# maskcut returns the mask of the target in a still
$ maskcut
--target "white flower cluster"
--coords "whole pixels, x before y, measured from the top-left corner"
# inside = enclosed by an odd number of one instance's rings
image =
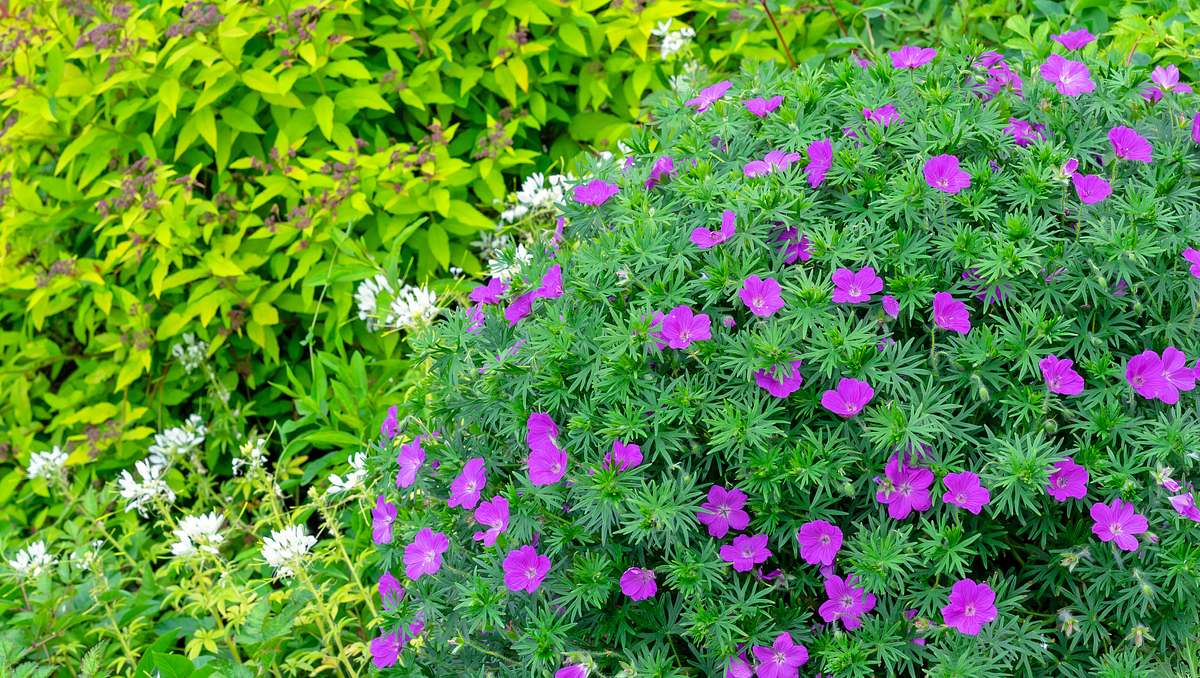
[[[686,25],[675,31],[671,31],[672,19],[668,19],[664,22],[659,22],[650,34],[660,38],[660,54],[665,61],[688,46],[692,39],[696,35],[694,30]]]
[[[136,463],[135,468],[136,476],[126,470],[122,471],[118,481],[119,495],[126,500],[126,511],[137,510],[140,515],[146,516],[148,508],[154,505],[159,498],[169,504],[175,500],[175,493],[164,480],[166,465],[154,463],[150,457]]]
[[[13,569],[19,577],[26,579],[32,579],[37,577],[55,564],[56,559],[48,553],[45,543],[40,540],[30,544],[24,549],[18,552],[15,558],[8,561],[9,567]]]
[[[294,525],[281,530],[273,531],[271,535],[263,540],[262,554],[268,565],[275,569],[277,577],[289,578],[294,575],[294,568],[306,557],[317,542],[316,538],[307,534],[305,528],[301,525]]]
[[[429,323],[436,317],[440,310],[437,305],[437,297],[432,291],[426,288],[406,285],[392,300],[388,314],[385,318],[385,323],[389,326],[408,330],[415,329]]]
[[[378,298],[381,292],[389,297],[395,294],[386,276],[381,273],[360,282],[355,294],[360,319],[365,321],[369,330],[374,331],[378,329],[378,318],[380,314],[378,307]]]
[[[32,453],[27,470],[28,477],[32,479],[42,479],[50,481],[60,476],[65,466],[68,456],[60,447],[56,446],[49,451]]]
[[[506,282],[510,280],[523,266],[527,266],[532,260],[532,255],[523,244],[518,244],[514,249],[499,251],[495,257],[488,262],[488,268],[491,275]]]
[[[430,290],[424,287],[405,285],[397,294],[385,274],[378,274],[360,283],[355,294],[360,319],[365,321],[369,330],[374,331],[384,328],[401,329],[414,329],[431,321],[439,312],[436,295]],[[386,303],[386,309],[381,306],[381,295]]]
[[[338,494],[352,490],[362,486],[367,475],[366,464],[366,455],[362,452],[358,452],[349,459],[351,470],[344,479],[339,474],[331,474],[329,478],[331,484],[326,493],[327,495]]]
[[[149,459],[154,465],[165,466],[189,454],[199,448],[204,442],[207,430],[203,421],[197,414],[191,414],[182,426],[170,428],[154,435],[154,440],[149,449]]]
[[[178,557],[188,557],[193,556],[202,551],[215,555],[219,555],[219,548],[226,538],[219,532],[224,526],[224,517],[215,512],[205,514],[184,517],[174,531],[177,541],[171,545],[171,552]]]
[[[265,469],[267,460],[266,439],[255,435],[240,446],[240,455],[232,460],[232,468],[234,475],[252,475],[256,472]]]
[[[190,373],[205,363],[209,346],[206,342],[196,339],[192,333],[183,333],[182,338],[182,343],[176,343],[171,348],[171,352],[180,362],[184,368],[186,373]]]
[[[520,190],[508,197],[512,204],[500,214],[500,223],[513,223],[529,215],[554,210],[557,204],[563,202],[567,190],[575,180],[572,175],[555,174],[547,176],[540,173],[533,173],[525,179]]]

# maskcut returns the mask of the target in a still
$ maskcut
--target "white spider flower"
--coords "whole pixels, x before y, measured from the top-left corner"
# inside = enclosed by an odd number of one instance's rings
[[[175,495],[164,479],[166,467],[155,463],[149,458],[136,463],[135,468],[136,475],[130,474],[129,470],[123,470],[118,480],[119,493],[126,501],[125,511],[137,510],[140,515],[146,516],[148,507],[152,506],[159,497],[167,503],[172,503],[175,499]]]
[[[55,564],[56,559],[48,553],[45,543],[40,540],[31,543],[26,548],[19,551],[14,559],[8,561],[8,565],[23,579],[32,579],[37,577]]]
[[[349,459],[351,470],[344,478],[337,474],[331,474],[329,478],[331,485],[326,492],[327,495],[345,493],[362,486],[367,475],[366,464],[366,455],[362,452],[358,452]]]
[[[294,576],[294,567],[300,566],[317,542],[316,538],[307,534],[305,528],[301,525],[294,525],[274,532],[263,540],[262,554],[268,565],[276,569],[276,577],[287,578]]]
[[[171,545],[172,553],[178,557],[190,557],[202,552],[218,555],[220,545],[225,541],[225,537],[219,532],[224,526],[225,520],[223,516],[215,512],[192,516],[187,516],[182,519],[174,532],[177,541]]]
[[[27,474],[30,479],[42,479],[50,481],[60,476],[64,469],[68,455],[55,445],[50,451],[42,452],[36,452],[32,454],[28,465]]]

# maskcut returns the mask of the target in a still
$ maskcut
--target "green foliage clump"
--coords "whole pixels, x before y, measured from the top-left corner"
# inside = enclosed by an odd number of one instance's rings
[[[1178,403],[1167,386],[1141,387],[1133,358],[1146,351],[1200,355],[1199,284],[1182,253],[1200,244],[1200,137],[1195,94],[1173,93],[1152,104],[1141,96],[1151,75],[1103,42],[1069,54],[1050,42],[1000,62],[1024,83],[991,88],[978,49],[941,48],[933,62],[912,70],[850,62],[784,72],[769,64],[749,68],[705,111],[670,94],[661,96],[650,127],[631,136],[629,157],[597,161],[564,206],[567,239],[543,243],[520,274],[412,341],[430,368],[429,418],[406,432],[399,468],[411,470],[417,445],[428,455],[413,484],[386,479],[380,491],[401,508],[394,541],[380,547],[386,568],[409,575],[405,604],[381,618],[377,659],[400,675],[485,665],[518,675],[544,675],[581,663],[598,675],[718,675],[741,656],[751,663],[784,632],[809,650],[803,672],[846,676],[1133,675],[1185,670],[1196,655],[1200,514],[1185,507],[1197,477],[1200,430],[1189,366],[1175,364]],[[947,600],[967,578],[994,591],[995,613],[970,634]],[[845,537],[830,569],[802,555],[796,532],[817,519],[836,525]],[[510,509],[494,547],[478,541],[496,506],[459,508],[476,457],[487,469],[479,501],[504,500]],[[875,598],[849,623],[825,616],[829,574],[845,577]],[[1041,73],[1051,51],[1087,65],[1094,90],[1065,97]],[[744,491],[749,525],[713,532],[696,518],[715,512],[713,486]],[[1151,162],[1116,157],[1109,130],[1132,127],[1153,146]],[[390,657],[384,642],[418,614],[426,623],[421,643]],[[946,484],[963,472],[977,475],[989,496],[972,510]],[[883,280],[859,302],[837,271],[867,267]],[[1074,395],[1042,363],[1050,354],[1072,360],[1084,387]],[[754,276],[778,282],[782,306],[755,313]],[[851,378],[871,385],[874,396],[848,411],[833,394]],[[1069,458],[1089,474],[1071,496],[1050,496]],[[448,537],[435,572],[416,568],[430,531]],[[1147,525],[1092,517],[1116,499],[1128,501]],[[657,593],[635,601],[621,579],[653,570]],[[1086,176],[1111,184],[1111,196],[1084,204],[1075,184]],[[735,569],[748,535],[762,535],[770,555]],[[742,101],[778,95],[783,104],[763,118],[751,113]],[[612,456],[629,442],[645,459],[621,468]],[[781,395],[766,388],[796,367],[802,379]],[[943,308],[941,292],[964,305],[970,328]],[[958,178],[942,182],[936,168],[956,155]],[[863,117],[889,104],[901,120]]]

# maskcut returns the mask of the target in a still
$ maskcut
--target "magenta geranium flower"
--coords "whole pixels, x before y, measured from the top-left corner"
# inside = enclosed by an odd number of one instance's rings
[[[760,98],[755,98],[744,101],[743,104],[748,111],[754,115],[761,118],[766,116],[778,109],[783,101],[783,96],[777,95],[768,99]]]
[[[1116,546],[1122,550],[1131,552],[1136,551],[1139,545],[1136,535],[1146,532],[1149,524],[1143,515],[1136,513],[1134,506],[1118,498],[1109,504],[1095,503],[1089,511],[1094,523],[1091,531],[1103,542],[1115,542]]]
[[[996,595],[986,583],[978,583],[970,579],[964,579],[955,583],[948,597],[948,604],[941,609],[946,625],[966,635],[977,636],[984,625],[994,620],[997,616],[997,610],[994,604]]]
[[[486,483],[486,469],[484,461],[481,457],[474,457],[467,461],[461,472],[451,484],[448,505],[452,507],[461,507],[467,509],[474,509],[478,502],[482,491]]]
[[[1200,278],[1200,251],[1193,248],[1186,248],[1180,255],[1191,264],[1189,271],[1193,277]]]
[[[773,554],[767,547],[769,537],[765,534],[757,534],[752,536],[740,535],[734,537],[732,545],[723,545],[719,551],[721,559],[731,564],[734,570],[740,572],[749,572],[754,566],[766,561]]]
[[[396,505],[386,500],[384,495],[380,494],[377,498],[377,504],[372,510],[372,537],[375,544],[390,544],[393,539],[393,524],[397,516],[398,510]]]
[[[561,668],[554,673],[554,678],[587,678],[589,671],[586,665],[582,664],[573,664]]]
[[[736,233],[736,214],[731,210],[724,210],[722,214],[722,222],[719,230],[713,231],[700,227],[693,230],[690,236],[691,242],[702,249],[707,249],[726,241]]]
[[[1181,516],[1191,521],[1200,523],[1200,508],[1197,507],[1193,493],[1188,492],[1169,497],[1169,502],[1177,513]]]
[[[489,501],[484,501],[475,509],[474,516],[476,522],[487,527],[486,531],[478,531],[473,534],[473,540],[482,542],[485,547],[490,547],[494,545],[499,535],[505,532],[509,526],[510,514],[509,502],[504,497],[497,495]]]
[[[658,590],[654,571],[647,568],[630,567],[624,572],[620,579],[620,586],[622,593],[635,601],[643,600],[654,596]]]
[[[498,278],[491,278],[487,284],[478,286],[471,291],[469,295],[470,300],[478,304],[494,304],[500,302],[508,288],[508,284]]]
[[[821,399],[821,403],[824,408],[844,418],[851,418],[857,415],[871,400],[875,393],[873,388],[866,382],[851,378],[841,378],[835,389],[823,391]]]
[[[676,307],[664,316],[660,333],[668,346],[675,349],[687,349],[693,342],[711,339],[711,325],[709,317],[704,314],[695,314],[689,306],[682,305]]]
[[[467,333],[476,333],[483,327],[486,321],[486,317],[482,309],[482,305],[476,304],[467,308],[464,314],[469,323],[466,329]]]
[[[399,580],[387,570],[380,577],[377,585],[383,609],[386,611],[394,610],[404,598],[406,594],[405,590],[400,584]]]
[[[925,162],[923,169],[925,179],[928,186],[937,190],[950,194],[955,194],[966,188],[970,187],[970,174],[960,168],[958,157],[953,155],[943,154],[931,158]]]
[[[790,371],[784,374],[779,374],[780,370],[773,367],[770,373],[765,370],[757,370],[754,375],[756,384],[765,390],[771,395],[777,398],[787,398],[803,384],[803,378],[799,370],[802,360],[790,361]]]
[[[1089,476],[1087,469],[1076,463],[1073,458],[1068,456],[1064,459],[1053,464],[1050,469],[1046,491],[1055,501],[1064,502],[1071,498],[1081,499],[1086,495]]]
[[[1032,125],[1027,121],[1015,118],[1009,118],[1009,125],[1004,128],[1003,132],[1012,136],[1016,144],[1023,147],[1044,139],[1042,134],[1040,124],[1036,127]]]
[[[768,317],[785,306],[781,295],[781,287],[777,281],[771,278],[762,279],[755,275],[751,275],[744,280],[743,285],[739,291],[739,297],[755,316]]]
[[[1196,377],[1194,369],[1188,367],[1186,355],[1171,345],[1164,349],[1161,359],[1163,367],[1162,376],[1165,383],[1159,388],[1158,399],[1167,404],[1177,404],[1179,397],[1179,393],[1194,390]]]
[[[724,80],[705,88],[695,97],[686,101],[684,105],[694,108],[697,113],[702,113],[709,109],[715,102],[721,99],[732,86],[732,82],[728,80]]]
[[[508,553],[503,562],[504,582],[509,591],[534,593],[538,589],[551,568],[551,560],[546,556],[540,555],[533,546],[527,545]]]
[[[1123,126],[1118,126],[1111,129],[1108,134],[1108,138],[1117,158],[1149,163],[1152,161],[1152,145],[1134,129]]]
[[[806,261],[810,260],[812,256],[811,249],[811,243],[804,234],[800,234],[797,228],[787,228],[782,231],[780,235],[776,237],[776,242],[781,242],[785,243],[782,248],[785,254],[784,263],[791,264],[800,261]]]
[[[824,520],[814,520],[802,525],[797,534],[801,557],[809,564],[828,566],[832,565],[842,544],[843,538],[842,531],[836,526]]]
[[[871,295],[882,291],[884,285],[883,281],[876,273],[874,268],[867,266],[856,272],[846,268],[839,268],[832,274],[831,279],[835,286],[832,297],[833,303],[848,303],[852,304],[870,301]]]
[[[1138,394],[1147,399],[1153,399],[1158,398],[1159,394],[1169,387],[1165,374],[1164,364],[1158,354],[1152,350],[1146,350],[1141,354],[1131,357],[1127,364],[1125,374],[1127,382]]]
[[[724,678],[752,678],[754,672],[746,658],[745,653],[743,652],[736,656],[730,657],[727,663]]]
[[[539,287],[533,291],[533,299],[553,299],[561,297],[563,293],[563,289],[561,265],[556,263],[549,267],[543,276]]]
[[[573,196],[576,201],[582,204],[592,206],[600,206],[619,192],[619,187],[615,184],[599,179],[593,179],[587,183],[573,187]]]
[[[891,518],[898,520],[906,519],[913,511],[922,512],[927,510],[933,505],[929,488],[935,479],[933,473],[928,469],[914,467],[907,463],[907,455],[892,454],[886,466],[884,478],[876,480],[878,487],[875,500],[888,507],[888,513]]]
[[[809,158],[809,163],[804,170],[810,187],[817,188],[823,183],[826,174],[832,164],[832,143],[830,139],[822,139],[810,143],[806,148]]]
[[[548,413],[535,412],[530,414],[527,423],[527,441],[530,451],[527,461],[528,472],[531,483],[537,486],[543,486],[557,483],[564,476],[568,460],[565,452],[560,449],[557,440],[558,429]]]
[[[442,554],[448,549],[449,543],[448,537],[443,533],[434,531],[426,527],[418,531],[412,542],[405,547],[403,558],[406,574],[409,579],[416,580],[423,576],[435,574],[440,570],[442,563]]]
[[[397,663],[402,644],[400,637],[396,632],[389,634],[382,634],[370,640],[369,649],[374,667],[381,669],[391,667]]]
[[[1071,178],[1076,193],[1083,204],[1093,204],[1104,200],[1112,193],[1111,184],[1099,175],[1086,175],[1075,173]]]
[[[906,45],[897,50],[889,52],[889,56],[894,69],[916,69],[932,61],[937,56],[937,50],[932,48],[923,48],[910,45]]]
[[[949,292],[940,292],[934,295],[933,308],[933,318],[937,327],[964,335],[968,334],[971,328],[970,315],[964,303],[954,299]]]
[[[979,515],[983,506],[990,502],[990,491],[981,485],[979,476],[971,472],[960,472],[946,475],[943,480],[946,490],[942,498],[943,502],[965,509],[975,515]]]
[[[1048,390],[1053,393],[1071,396],[1080,394],[1084,388],[1084,380],[1073,368],[1073,361],[1069,359],[1061,359],[1051,353],[1038,363]]]
[[[846,629],[853,630],[861,626],[861,616],[874,609],[876,602],[874,595],[855,585],[857,581],[853,574],[840,578],[831,574],[824,578],[824,587],[828,600],[820,606],[818,611],[823,620],[830,624],[840,620]]]
[[[893,319],[898,317],[899,311],[899,303],[897,299],[889,294],[882,297],[882,306],[885,313]]]
[[[381,424],[381,434],[385,439],[389,441],[393,439],[397,432],[399,424],[398,419],[398,407],[393,405],[388,410],[385,419]]]
[[[1086,28],[1082,28],[1051,36],[1052,41],[1057,42],[1069,51],[1073,51],[1081,49],[1088,44],[1096,39]]]
[[[1057,90],[1061,95],[1073,97],[1094,91],[1095,85],[1091,79],[1089,69],[1083,62],[1070,60],[1056,54],[1051,54],[1040,68],[1040,75],[1044,80],[1054,83]]]
[[[778,635],[771,647],[753,646],[752,652],[758,662],[756,674],[758,678],[794,678],[798,673],[798,668],[808,661],[808,651],[804,645],[794,643],[789,633],[785,632]]]
[[[701,505],[701,510],[696,514],[699,521],[707,527],[709,535],[719,539],[725,537],[730,530],[739,531],[746,528],[749,522],[749,517],[747,512],[742,509],[747,499],[746,494],[737,488],[727,489],[721,486],[715,485],[709,489],[706,502]]]
[[[646,189],[652,189],[659,183],[664,181],[664,177],[669,178],[671,174],[675,172],[675,165],[673,159],[669,156],[662,156],[657,159],[652,166],[649,176],[645,183]]]
[[[415,477],[425,460],[426,454],[422,446],[422,436],[417,436],[410,442],[401,446],[397,458],[399,469],[396,480],[397,487],[408,488],[415,482]]]
[[[1152,72],[1151,79],[1162,93],[1169,93],[1173,92],[1183,94],[1192,93],[1192,88],[1188,85],[1180,82],[1180,72],[1177,66],[1172,64],[1164,66],[1156,67]]]
[[[639,445],[632,443],[626,443],[620,440],[614,440],[611,451],[605,454],[602,464],[603,469],[615,469],[619,471],[625,471],[636,467],[642,463],[644,458]]]
[[[510,303],[505,309],[503,315],[508,322],[510,327],[517,324],[532,312],[532,305],[536,294],[536,290],[532,290],[519,296]]]
[[[1200,110],[1193,117],[1191,128],[1191,138],[1194,143],[1200,144]]]
[[[885,128],[893,124],[903,123],[904,119],[893,105],[889,103],[876,109],[862,108],[862,114],[867,121],[875,122]]]
[[[795,152],[786,152],[782,150],[772,150],[765,155],[763,159],[750,161],[743,167],[743,172],[746,177],[754,177],[763,176],[778,171],[785,171],[794,163],[800,159],[801,155]]]

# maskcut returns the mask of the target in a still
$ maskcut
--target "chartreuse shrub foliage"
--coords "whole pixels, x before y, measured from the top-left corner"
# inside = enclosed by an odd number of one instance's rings
[[[632,136],[629,157],[598,162],[564,205],[567,238],[537,247],[533,261],[506,285],[494,280],[470,294],[472,303],[412,341],[430,366],[428,418],[403,427],[395,448],[372,462],[385,475],[373,520],[384,566],[407,590],[379,619],[372,655],[393,676],[485,667],[502,675],[620,676],[747,675],[1110,676],[1188,675],[1195,669],[1200,591],[1200,517],[1192,494],[1200,442],[1192,366],[1199,351],[1200,103],[1171,69],[1135,68],[1085,32],[1057,33],[1030,54],[905,47],[868,64],[843,61],[792,71],[757,65],[690,98],[666,96],[654,111],[654,124]],[[1156,104],[1141,95],[1151,85],[1164,94]]]

